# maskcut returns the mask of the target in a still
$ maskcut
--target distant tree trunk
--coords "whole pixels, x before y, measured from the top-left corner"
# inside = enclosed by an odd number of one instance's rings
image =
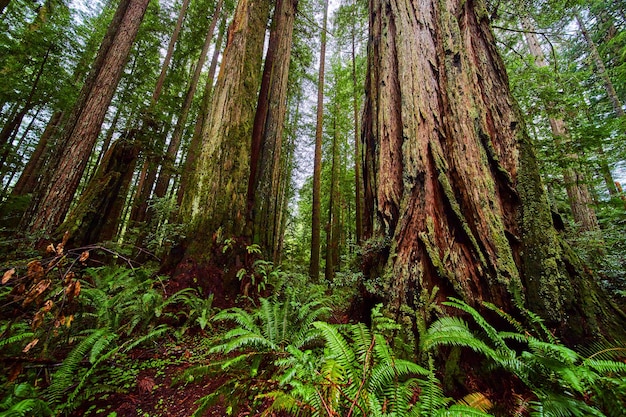
[[[187,11],[190,0],[183,0],[183,2],[180,9],[175,27],[169,41],[167,50],[155,88],[153,92],[151,105],[153,106],[159,100],[165,79],[171,60],[174,50],[175,45],[178,39]]]
[[[599,231],[599,226],[597,217],[593,208],[593,201],[586,182],[585,177],[582,172],[577,171],[570,166],[566,166],[563,170],[563,177],[572,213],[574,219],[584,231]],[[531,53],[535,59],[535,64],[541,68],[548,66],[547,62],[536,35],[533,31],[534,27],[528,18],[523,18],[523,25],[527,30],[524,34],[527,40],[529,47]],[[570,144],[571,140],[565,122],[562,118],[550,117],[549,120],[552,133],[559,148],[566,147]],[[572,161],[578,160],[578,155],[574,153],[570,152],[566,156]],[[554,103],[544,103],[549,107],[554,107]]]
[[[317,114],[314,159],[313,184],[312,213],[311,246],[310,255],[309,276],[315,281],[319,280],[320,258],[321,199],[320,191],[321,187],[322,142],[323,116],[324,80],[327,20],[328,8],[328,0],[324,1],[324,12],[321,36],[320,59],[318,79]]]
[[[259,244],[266,257],[272,256],[277,240],[280,239],[278,226],[281,203],[280,183],[282,174],[282,153],[288,82],[293,32],[297,3],[293,0],[277,0],[270,35],[252,134],[250,173],[247,198],[249,222],[252,222],[253,241]]]
[[[228,38],[212,100],[210,115],[203,129],[203,144],[197,156],[195,169],[181,207],[182,218],[189,226],[190,245],[187,250],[187,256],[202,261],[210,257],[209,248],[214,247],[216,234],[229,238],[251,235],[246,229],[247,207],[247,186],[249,175],[250,141],[257,100],[250,99],[257,96],[260,83],[261,67],[265,30],[269,16],[269,0],[239,0],[228,34]]]
[[[330,189],[328,215],[328,222],[326,228],[327,235],[326,244],[326,252],[325,279],[330,282],[334,280],[338,259],[338,251],[339,231],[337,226],[339,223],[339,208],[340,202],[338,196],[338,143],[338,130],[336,116],[333,119],[333,138],[331,152],[331,170]],[[339,112],[336,103],[336,96],[335,99],[335,106],[334,111],[335,115]]]
[[[166,195],[169,185],[171,177],[174,171],[175,160],[179,150],[188,115],[191,107],[198,83],[211,42],[218,19],[222,9],[223,0],[219,0],[213,13],[213,17],[208,29],[200,55],[194,69],[194,72],[189,84],[174,130],[163,161],[161,165],[161,170],[156,184],[154,193],[156,197],[161,198]]]
[[[620,100],[616,92],[612,82],[606,70],[604,63],[599,54],[597,48],[586,27],[578,11],[575,15],[577,22],[589,48],[591,56],[596,66],[598,74],[603,81],[607,95],[612,104],[616,116],[620,118],[624,116],[624,111]]]
[[[188,183],[202,142],[202,134],[204,123],[208,119],[210,112],[213,84],[215,80],[215,74],[225,31],[226,18],[222,18],[211,61],[203,94],[203,98],[194,128],[193,136],[190,141],[187,154],[181,174],[181,179],[177,197],[177,203],[180,207],[183,197],[188,187]]]
[[[45,230],[51,234],[63,220],[69,208],[95,143],[107,110],[117,86],[130,50],[150,0],[123,0],[119,5],[107,32],[91,70],[64,130],[50,176],[40,190],[40,195],[31,202],[31,207],[26,214],[25,222],[31,232]]]
[[[398,314],[405,305],[428,316],[428,312],[419,310],[424,304],[424,295],[438,288],[437,301],[452,295],[480,308],[480,301],[488,301],[513,314],[520,308],[527,308],[541,315],[550,326],[558,327],[569,341],[593,335],[601,328],[623,334],[624,313],[613,307],[569,251],[563,250],[553,225],[532,145],[524,127],[523,118],[511,95],[503,62],[498,54],[484,5],[476,0],[422,1],[419,11],[409,0],[370,0],[370,35],[363,132],[365,159],[364,174],[367,216],[366,236],[377,236],[379,244],[371,246],[369,256],[376,256],[383,264],[379,277],[387,277],[383,289],[390,309]]]
[[[359,138],[359,109],[358,88],[356,68],[356,39],[355,26],[353,21],[351,36],[352,79],[353,97],[354,136],[355,138],[355,168],[355,212],[356,234],[356,243],[360,244],[363,233],[363,227],[362,222],[363,214],[363,196],[361,175],[362,153]]]
[[[23,196],[32,193],[35,189],[42,169],[46,161],[46,153],[48,150],[50,140],[57,132],[61,121],[63,117],[63,112],[58,111],[52,115],[35,149],[29,159],[17,182],[11,192],[11,196]]]

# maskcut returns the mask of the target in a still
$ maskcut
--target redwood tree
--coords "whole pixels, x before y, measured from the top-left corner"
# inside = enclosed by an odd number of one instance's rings
[[[118,7],[87,78],[59,141],[56,155],[48,171],[50,175],[43,181],[32,202],[30,207],[23,220],[23,224],[28,224],[28,229],[33,232],[43,229],[52,233],[63,220],[69,208],[97,138],[107,110],[120,79],[132,45],[150,0],[123,0]]]
[[[610,304],[573,256],[561,243],[553,226],[547,201],[538,172],[536,158],[519,110],[510,93],[505,69],[496,49],[485,6],[478,0],[423,1],[418,8],[409,0],[370,0],[370,35],[365,107],[362,138],[365,152],[364,176],[367,219],[364,225],[366,236],[379,238],[378,252],[384,266],[385,287],[383,293],[391,309],[399,314],[402,304],[420,310],[423,294],[438,287],[437,299],[453,295],[477,306],[485,300],[513,313],[519,308],[528,308],[544,317],[548,324],[569,332],[566,336],[573,339],[590,335],[599,328],[623,332],[624,314]]]

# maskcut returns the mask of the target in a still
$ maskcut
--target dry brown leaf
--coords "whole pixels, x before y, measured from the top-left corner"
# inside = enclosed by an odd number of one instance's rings
[[[44,278],[44,269],[39,260],[33,260],[27,264],[27,276],[31,277],[34,281],[35,282],[37,282]]]
[[[50,243],[46,248],[46,252],[49,253],[56,253],[56,249],[53,243]]]
[[[21,352],[26,353],[34,347],[39,341],[39,339],[35,339],[29,343],[23,350],[23,351]]]
[[[16,271],[15,268],[13,268],[11,269],[6,271],[3,275],[2,282],[1,280],[2,285],[6,284],[13,276],[14,275]]]
[[[39,282],[29,290],[21,306],[25,306],[31,303],[40,295],[50,286],[51,282],[50,280],[44,280]]]
[[[31,327],[33,331],[40,327],[42,325],[44,321],[45,311],[42,310],[44,309],[40,309],[35,315],[31,324]]]
[[[79,258],[78,261],[82,263],[82,262],[86,261],[89,257],[89,251],[84,251]]]
[[[81,291],[81,286],[80,281],[77,280],[74,285],[73,297],[78,297]]]
[[[13,365],[10,370],[8,376],[8,382],[14,382],[21,373],[24,367],[22,362],[18,362]]]
[[[151,393],[154,388],[156,384],[153,378],[149,377],[144,377],[138,380],[138,387],[140,392],[143,393]]]
[[[74,272],[70,271],[65,275],[64,280],[64,285],[69,285],[75,276]]]
[[[40,309],[46,313],[50,311],[54,306],[54,302],[51,300],[47,300],[44,305],[44,306]]]
[[[74,316],[72,315],[65,317],[65,323],[64,323],[67,328],[71,327],[71,325],[74,319]]]

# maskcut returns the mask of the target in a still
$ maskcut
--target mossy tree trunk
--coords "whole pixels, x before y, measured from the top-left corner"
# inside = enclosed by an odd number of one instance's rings
[[[547,200],[540,180],[536,159],[519,110],[511,95],[503,63],[498,54],[484,5],[478,0],[423,1],[417,9],[410,0],[370,0],[370,33],[363,133],[366,216],[364,224],[366,236],[382,239],[379,251],[385,285],[381,294],[387,299],[389,308],[399,314],[403,305],[419,310],[423,305],[422,295],[438,286],[437,301],[453,295],[479,307],[481,301],[491,302],[508,311],[515,312],[517,308],[528,308],[544,317],[551,326],[570,330],[572,339],[593,334],[601,322],[623,322],[623,313],[613,309],[569,254],[563,250],[553,226]]]
[[[96,172],[82,194],[78,202],[57,231],[57,238],[62,237],[65,232],[69,233],[69,241],[74,246],[82,246],[111,240],[115,238],[128,191],[133,175],[138,155],[141,148],[141,141],[136,138],[137,130],[132,130],[126,136],[113,143],[104,156]]]
[[[252,134],[250,176],[248,182],[248,215],[252,225],[253,241],[259,244],[266,258],[272,257],[281,233],[280,221],[281,197],[281,176],[284,175],[282,163],[283,135],[287,102],[287,91],[293,33],[297,3],[293,0],[278,0],[275,7],[257,107]]]
[[[250,236],[250,230],[246,230],[247,222],[247,192],[250,166],[252,128],[257,104],[251,97],[256,97],[260,86],[263,45],[270,6],[268,0],[255,1],[240,0],[228,32],[228,38],[213,97],[210,115],[203,128],[202,146],[196,157],[196,165],[181,207],[182,219],[188,226],[189,245],[186,256],[200,260],[209,254],[209,248],[213,247],[215,234],[220,234],[226,238]]]

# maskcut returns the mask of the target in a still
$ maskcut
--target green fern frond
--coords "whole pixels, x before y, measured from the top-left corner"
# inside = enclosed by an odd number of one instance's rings
[[[46,397],[53,403],[58,403],[68,390],[75,384],[76,378],[76,374],[80,367],[82,361],[87,355],[96,343],[103,337],[107,337],[111,334],[109,329],[97,329],[80,342],[68,355],[56,372],[52,373],[51,383],[47,390]]]
[[[313,326],[321,331],[321,335],[326,341],[326,345],[330,351],[333,358],[335,358],[342,367],[349,373],[348,377],[355,379],[352,371],[355,361],[355,352],[348,344],[346,340],[338,331],[335,327],[327,323],[318,321],[318,322],[313,323]]]
[[[16,417],[39,416],[44,417],[53,415],[52,411],[46,402],[42,400],[29,398],[20,401],[12,405],[9,409],[0,412],[0,417]]]
[[[492,416],[492,415],[484,411],[465,405],[455,404],[446,409],[439,410],[434,416],[439,417],[488,417]]]
[[[475,322],[476,322],[498,349],[505,350],[510,350],[504,341],[503,341],[498,332],[492,325],[488,323],[484,317],[476,310],[463,301],[452,297],[447,301],[442,303],[442,304],[462,310],[471,315]]]
[[[31,341],[34,337],[34,333],[30,332],[23,332],[12,336],[0,339],[0,349],[5,349],[10,347],[10,345],[16,344],[27,340]]]
[[[460,405],[464,405],[483,412],[487,412],[494,406],[491,402],[484,394],[479,392],[475,392],[467,395],[457,402]]]
[[[432,324],[427,331],[421,342],[423,351],[430,351],[434,348],[441,345],[456,346],[467,347],[492,359],[500,359],[497,352],[475,336],[469,329],[466,323],[460,317],[442,317]]]

